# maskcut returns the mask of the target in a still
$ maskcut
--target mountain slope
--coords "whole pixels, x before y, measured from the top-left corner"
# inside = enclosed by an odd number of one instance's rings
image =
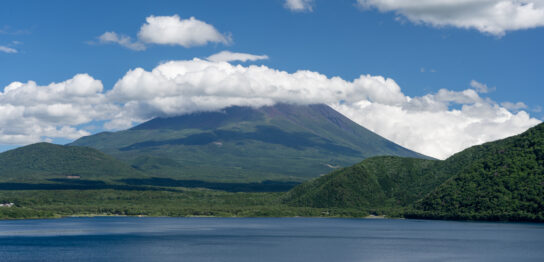
[[[544,124],[540,124],[517,136],[472,147],[454,155],[444,161],[403,158],[399,157],[378,157],[367,159],[353,166],[310,181],[296,187],[285,196],[285,203],[297,206],[356,208],[401,207],[414,206],[414,210],[409,211],[405,216],[422,218],[478,219],[501,220],[517,220],[544,221]]]
[[[124,163],[104,154],[97,150],[86,147],[65,146],[46,143],[37,143],[4,152],[0,154],[0,181],[31,181],[64,178],[67,176],[78,176],[82,179],[102,179],[107,180],[131,177],[147,177],[143,173],[130,167]]]
[[[154,119],[128,130],[112,133],[103,133],[79,139],[71,144],[92,147],[125,161],[146,172],[157,176],[190,179],[252,181],[260,181],[268,179],[301,180],[318,176],[341,166],[348,166],[358,162],[362,159],[378,155],[392,155],[424,158],[426,157],[397,145],[358,125],[326,105],[298,105],[279,104],[260,108],[242,107],[230,107],[218,112],[202,112],[175,117]]]
[[[475,147],[470,150],[485,152],[482,156],[476,159],[462,169],[460,174],[448,180],[415,205],[417,211],[411,216],[427,218],[485,219],[490,220],[535,220],[544,221],[544,124],[540,124],[520,135]]]
[[[286,195],[285,203],[296,206],[306,206],[320,208],[377,208],[387,206],[404,206],[422,197],[425,193],[432,190],[447,178],[433,169],[439,161],[422,159],[395,157],[374,157],[365,160],[353,166],[336,171],[329,174],[297,186]]]

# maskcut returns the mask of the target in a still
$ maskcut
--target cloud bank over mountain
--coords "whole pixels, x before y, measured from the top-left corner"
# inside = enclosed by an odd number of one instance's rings
[[[419,97],[408,97],[394,80],[380,76],[362,75],[351,81],[336,77],[328,77],[317,72],[302,70],[292,73],[258,65],[243,66],[220,61],[216,62],[196,58],[191,60],[173,61],[162,63],[150,71],[140,68],[129,70],[109,91],[104,91],[101,82],[83,73],[63,82],[40,86],[31,81],[26,83],[14,82],[4,88],[0,96],[0,144],[25,144],[49,138],[63,138],[72,139],[89,133],[84,126],[100,123],[107,129],[122,129],[157,116],[170,116],[200,111],[211,111],[234,105],[255,107],[277,103],[311,104],[320,103],[328,104],[354,121],[403,146],[434,157],[444,158],[469,146],[517,134],[541,122],[519,108],[512,112],[509,104],[500,104],[480,95],[474,87],[461,91],[442,90]]]

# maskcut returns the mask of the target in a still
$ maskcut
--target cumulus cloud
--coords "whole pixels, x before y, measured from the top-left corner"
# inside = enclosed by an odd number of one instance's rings
[[[147,43],[176,45],[180,45],[185,47],[200,46],[211,42],[227,44],[231,41],[229,36],[223,35],[211,25],[192,17],[181,20],[177,14],[173,16],[150,16],[146,18],[146,22],[140,29],[138,36],[141,40]]]
[[[312,12],[313,10],[314,0],[285,0],[284,5],[284,7],[294,12]]]
[[[116,34],[118,33],[112,32],[106,32],[100,36],[99,37],[99,41],[102,43],[115,43],[130,49],[138,51],[141,51],[146,49],[146,47],[143,43],[135,41],[133,41],[129,36],[121,35]]]
[[[168,16],[152,16],[146,17],[146,22],[141,27],[137,35],[138,41],[133,41],[129,36],[117,34],[116,32],[106,32],[99,37],[100,43],[115,43],[133,50],[141,51],[146,49],[146,44],[179,45],[187,48],[197,46],[201,46],[210,43],[217,43],[228,44],[232,41],[230,35],[221,33],[213,26],[205,22],[192,17],[185,19],[181,19],[178,15]]]
[[[18,53],[18,51],[16,49],[5,46],[0,46],[0,52],[2,52],[10,54],[14,53]]]
[[[244,53],[239,53],[227,51],[222,51],[220,52],[212,55],[206,58],[208,60],[214,62],[223,62],[238,61],[245,62],[250,61],[265,60],[269,58],[267,55],[256,55]]]
[[[508,31],[513,31],[534,28],[544,26],[544,0],[424,0],[416,1],[394,0],[357,0],[359,5],[366,9],[371,8],[375,8],[382,12],[394,12],[402,17],[419,24],[426,24],[437,27],[451,26],[468,29],[475,29],[483,33],[499,36],[503,36]]]
[[[50,138],[60,137],[73,139],[89,133],[77,126],[93,124],[100,120],[106,129],[123,129],[157,116],[171,116],[200,111],[215,111],[232,105],[257,107],[279,103],[306,104],[324,103],[328,104],[354,121],[386,138],[406,147],[437,158],[444,158],[469,146],[517,134],[541,122],[525,112],[522,104],[500,104],[480,95],[474,87],[459,92],[443,89],[437,92],[418,97],[407,96],[393,79],[370,75],[362,75],[351,81],[336,77],[328,77],[317,72],[302,70],[291,73],[263,66],[252,65],[244,66],[221,61],[215,62],[196,58],[192,60],[170,61],[159,65],[150,71],[139,68],[130,70],[108,91],[104,91],[101,82],[85,74],[75,76],[63,82],[40,86],[31,81],[26,83],[14,82],[4,88],[4,92],[0,93],[0,143],[28,143]]]
[[[442,90],[438,93],[412,99],[403,106],[393,106],[385,104],[365,101],[347,105],[341,104],[332,106],[356,122],[361,124],[381,135],[406,147],[428,155],[443,159],[456,152],[470,146],[502,138],[519,133],[540,122],[539,120],[532,118],[524,111],[513,113],[491,101],[472,95],[476,92],[465,91],[460,93]],[[451,109],[447,106],[452,103],[458,104],[457,99],[464,97],[466,102],[461,104],[461,109]],[[443,93],[458,96],[457,98],[443,97]],[[422,99],[426,103],[421,103]]]
[[[444,158],[469,146],[517,134],[541,122],[524,111],[514,112],[488,98],[481,97],[475,89],[468,89],[460,92],[443,89],[435,93],[419,97],[407,97],[394,80],[380,76],[362,75],[351,82],[338,77],[328,77],[320,73],[303,70],[291,73],[262,66],[251,65],[247,66],[193,59],[186,61],[171,61],[160,65],[150,71],[139,68],[131,70],[115,84],[114,88],[108,93],[108,97],[123,104],[124,118],[136,122],[158,115],[168,116],[199,111],[211,111],[234,105],[259,107],[280,102],[299,104],[327,103],[356,122],[399,144],[422,153],[439,158]]]
[[[95,120],[109,119],[112,105],[107,105],[101,81],[97,80],[86,74],[79,74],[68,80],[58,83],[52,83],[43,87],[33,81],[23,82],[13,82],[4,88],[3,92],[0,92],[0,144],[24,144],[56,138],[63,138],[74,139],[90,133],[75,126]]]
[[[125,104],[125,112],[131,112],[135,119],[143,119],[155,115],[173,115],[205,110],[216,110],[233,105],[260,106],[273,104],[279,102],[300,103],[302,98],[307,103],[323,103],[325,98],[331,103],[335,92],[345,92],[347,86],[345,81],[339,78],[329,79],[318,73],[307,71],[300,71],[292,74],[262,66],[252,65],[248,66],[234,65],[224,62],[213,62],[197,59],[185,61],[173,61],[162,64],[151,71],[146,71],[140,67],[129,71],[115,85],[108,95],[111,99]]]

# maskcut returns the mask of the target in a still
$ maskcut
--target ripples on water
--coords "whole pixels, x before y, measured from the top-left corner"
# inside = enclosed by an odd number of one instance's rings
[[[92,218],[72,218],[45,220],[0,221],[0,261],[544,261],[544,225],[519,223],[490,223],[376,219],[272,218],[147,218],[125,217],[96,217]]]

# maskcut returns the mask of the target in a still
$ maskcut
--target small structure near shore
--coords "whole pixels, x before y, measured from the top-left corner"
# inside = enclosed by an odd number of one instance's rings
[[[79,179],[82,178],[78,175],[66,175],[66,178],[69,179]]]

